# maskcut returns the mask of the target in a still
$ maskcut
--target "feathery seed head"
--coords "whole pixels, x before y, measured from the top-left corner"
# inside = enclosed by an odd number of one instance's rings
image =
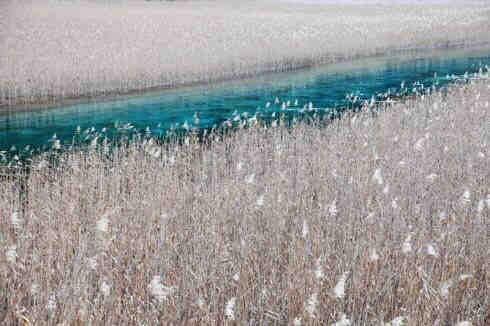
[[[424,147],[424,143],[426,139],[425,136],[424,138],[421,138],[415,143],[414,148],[416,151],[423,151]]]
[[[334,297],[337,298],[343,298],[345,295],[345,285],[349,272],[344,272],[342,276],[340,278],[333,290]]]
[[[155,275],[149,285],[152,296],[160,303],[161,303],[166,300],[168,296],[172,294],[174,290],[173,287],[167,287],[163,285],[161,281],[161,277],[159,275]]]
[[[105,298],[109,297],[111,289],[111,288],[110,284],[106,281],[105,280],[101,282],[100,289]]]
[[[460,281],[464,281],[472,278],[474,276],[471,274],[461,274],[459,278]]]
[[[236,297],[232,297],[226,304],[225,309],[225,316],[230,320],[235,320],[235,310],[234,312],[236,301]]]
[[[449,290],[452,286],[453,285],[453,281],[451,280],[449,280],[441,284],[439,289],[440,294],[443,298],[447,298],[449,294]]]
[[[14,245],[9,247],[6,252],[6,256],[7,262],[12,263],[10,264],[15,264],[16,262],[17,256],[18,258],[17,251],[17,246]]]
[[[32,296],[34,296],[39,295],[40,291],[40,287],[39,284],[35,283],[32,283],[30,288],[30,292]]]
[[[51,315],[54,311],[55,311],[57,307],[57,303],[56,296],[55,294],[51,294],[48,299],[48,301],[46,307],[46,308]]]
[[[370,250],[369,259],[371,261],[375,261],[379,260],[380,257],[375,248],[373,248]]]
[[[427,244],[426,248],[427,252],[427,254],[434,257],[438,257],[438,255],[437,251],[434,246],[433,244]]]
[[[302,236],[305,240],[306,238],[307,237],[309,233],[309,229],[307,221],[304,218],[302,228]]]
[[[403,326],[407,318],[404,316],[397,316],[399,317],[395,317],[387,326]]]
[[[457,326],[472,326],[473,324],[472,322],[468,321],[460,321],[462,322],[458,322],[458,323],[454,325]]]
[[[321,258],[320,258],[316,261],[314,273],[317,280],[322,280],[324,277],[323,266],[322,268],[321,262]]]
[[[434,182],[438,177],[438,175],[434,173],[430,174],[426,176],[426,180],[431,181],[429,182]]]
[[[402,251],[404,254],[408,254],[412,251],[411,238],[412,237],[410,233],[406,238],[402,245]]]
[[[308,314],[311,319],[315,319],[316,317],[316,309],[319,302],[318,299],[318,293],[314,292],[310,297],[307,302],[305,306],[305,310]]]
[[[336,199],[334,199],[332,203],[329,206],[329,212],[331,216],[336,216],[338,212],[337,206],[336,203]]]
[[[259,196],[257,200],[256,205],[258,207],[260,207],[264,205],[264,196],[263,194]]]
[[[342,314],[340,320],[339,320],[335,323],[331,325],[334,326],[350,326],[352,324],[351,320],[348,319],[346,315],[347,314]]]
[[[96,223],[96,228],[99,232],[106,233],[108,232],[109,223],[109,219],[105,216],[101,217]]]
[[[250,175],[246,177],[246,183],[250,184],[254,182],[255,178],[255,174],[251,173],[253,174],[250,174]]]
[[[88,266],[91,270],[95,271],[97,267],[98,263],[97,262],[97,256],[93,256],[93,257],[88,258],[87,263],[88,261]]]
[[[466,189],[462,195],[461,200],[462,205],[466,205],[470,203],[471,201],[471,193],[469,189]]]
[[[378,185],[382,185],[383,183],[383,179],[382,175],[381,170],[379,167],[378,169],[376,169],[373,176],[373,180],[377,182]]]
[[[11,215],[10,219],[11,223],[14,227],[14,228],[18,229],[22,228],[23,220],[23,219],[19,217],[19,215],[17,211],[14,211]]]

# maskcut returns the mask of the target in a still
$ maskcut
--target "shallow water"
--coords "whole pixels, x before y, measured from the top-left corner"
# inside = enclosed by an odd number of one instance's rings
[[[72,143],[74,138],[90,141],[95,136],[113,135],[135,130],[143,132],[148,129],[153,135],[164,135],[170,128],[208,128],[226,121],[244,120],[255,115],[269,119],[274,113],[302,114],[311,111],[346,107],[351,104],[345,95],[352,94],[361,100],[368,100],[377,94],[389,92],[395,94],[400,92],[401,84],[405,85],[405,93],[411,92],[415,88],[439,86],[454,82],[455,76],[477,72],[480,68],[490,64],[490,48],[473,50],[450,50],[412,55],[371,58],[287,73],[271,74],[248,80],[229,82],[200,87],[193,87],[155,92],[104,102],[84,103],[49,109],[0,115],[0,150],[12,153],[22,151],[28,145],[32,148],[48,148],[54,144],[53,135],[59,140],[62,146]]]

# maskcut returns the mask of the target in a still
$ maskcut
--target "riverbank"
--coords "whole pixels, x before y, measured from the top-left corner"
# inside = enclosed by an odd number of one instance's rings
[[[162,89],[249,77],[268,72],[284,71],[368,56],[382,55],[412,49],[463,47],[490,42],[490,4],[398,4],[320,5],[267,1],[246,1],[150,2],[124,1],[98,3],[85,0],[73,3],[45,1],[22,1],[11,5],[5,35],[0,43],[0,108],[14,110],[19,108],[66,103],[74,100],[110,97],[154,89]]]
[[[101,146],[96,152],[67,152],[56,169],[37,158],[26,183],[27,196],[21,197],[14,181],[5,180],[0,186],[7,191],[0,198],[0,242],[5,262],[0,270],[0,296],[6,299],[6,324],[25,318],[34,324],[82,323],[129,324],[134,323],[159,324],[172,323],[219,324],[236,321],[263,324],[273,321],[278,323],[329,324],[348,318],[352,324],[376,325],[402,319],[409,325],[457,324],[465,320],[476,326],[488,323],[488,266],[489,170],[489,118],[490,84],[488,79],[448,88],[447,93],[422,94],[373,115],[367,106],[363,112],[347,116],[322,128],[300,122],[293,128],[259,126],[241,130],[202,146],[191,137],[179,144],[161,146],[151,141],[134,143],[107,156]]]

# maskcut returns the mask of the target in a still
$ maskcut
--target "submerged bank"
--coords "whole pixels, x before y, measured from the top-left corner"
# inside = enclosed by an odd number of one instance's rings
[[[0,108],[17,108],[23,105],[57,103],[72,99],[111,96],[151,89],[158,89],[241,78],[268,72],[284,71],[324,63],[415,49],[462,47],[490,41],[490,4],[472,4],[350,5],[312,5],[262,1],[231,1],[150,2],[120,1],[113,3],[97,3],[86,1],[71,3],[35,1],[20,2],[10,5],[6,30],[0,40]]]

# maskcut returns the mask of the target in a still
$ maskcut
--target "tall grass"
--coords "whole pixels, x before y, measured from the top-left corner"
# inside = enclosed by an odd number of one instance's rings
[[[4,323],[22,322],[35,325],[128,324],[235,324],[356,325],[489,325],[489,204],[489,118],[490,84],[488,80],[450,88],[447,93],[424,94],[376,112],[366,106],[363,111],[330,123],[298,124],[293,128],[256,126],[223,136],[213,135],[214,141],[204,144],[190,136],[182,143],[159,145],[152,141],[135,142],[119,148],[108,157],[101,148],[87,153],[73,151],[63,155],[59,164],[48,168],[39,157],[29,176],[23,197],[15,180],[3,180],[0,185],[0,303],[5,308]]]
[[[67,98],[92,97],[124,93],[151,88],[160,88],[244,77],[272,71],[282,71],[322,63],[328,63],[362,56],[377,55],[406,49],[463,46],[490,42],[490,8],[488,4],[468,3],[395,5],[311,5],[272,1],[179,1],[175,2],[117,1],[64,1],[20,0],[12,3],[4,29],[6,36],[0,39],[0,106],[12,108],[19,105],[60,102]]]

